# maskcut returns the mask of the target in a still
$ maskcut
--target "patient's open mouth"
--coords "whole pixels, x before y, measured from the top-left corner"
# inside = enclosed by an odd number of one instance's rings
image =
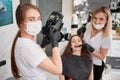
[[[74,47],[78,48],[76,47],[81,47],[83,45],[78,45]]]
[[[83,46],[81,45],[83,44],[79,45],[79,47]]]

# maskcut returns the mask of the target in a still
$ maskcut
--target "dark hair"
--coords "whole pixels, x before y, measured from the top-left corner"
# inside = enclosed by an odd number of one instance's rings
[[[19,28],[20,28],[22,23],[23,23],[25,19],[26,13],[29,9],[34,9],[38,11],[39,12],[40,12],[38,8],[35,6],[29,3],[23,3],[19,4],[16,10],[16,21]],[[11,51],[11,67],[13,76],[17,79],[20,78],[19,71],[15,61],[15,51],[14,53],[15,49],[15,45],[18,38],[19,36],[20,38],[20,30],[19,30],[14,40]]]
[[[71,41],[74,36],[78,36],[81,40],[81,37],[79,35],[75,34],[76,35],[72,35],[64,51],[62,55],[72,55],[71,45]],[[87,59],[91,60],[91,56],[90,55],[87,51],[83,50],[83,49],[82,47],[81,56]],[[82,42],[83,42],[83,41],[82,40]]]

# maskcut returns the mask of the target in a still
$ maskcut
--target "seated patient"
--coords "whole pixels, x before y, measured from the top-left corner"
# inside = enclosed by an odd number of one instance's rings
[[[86,51],[84,50],[86,49],[82,49],[82,43],[83,43],[79,35],[72,35],[65,50],[62,55],[62,64],[63,66],[62,75],[60,75],[60,80],[93,80],[93,75],[92,62],[90,54]]]

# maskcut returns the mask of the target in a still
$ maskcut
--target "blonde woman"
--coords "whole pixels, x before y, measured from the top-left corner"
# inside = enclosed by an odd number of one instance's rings
[[[94,80],[100,80],[102,76],[102,73],[104,68],[104,64],[103,60],[105,59],[111,47],[111,40],[112,42],[111,31],[110,33],[112,25],[110,10],[108,7],[104,6],[103,6],[101,7],[100,7],[94,10],[93,13],[91,20],[92,21],[88,24],[87,25],[84,29],[84,31],[86,32],[83,32],[83,29],[79,29],[77,32],[80,36],[82,32],[83,34],[84,33],[84,34],[83,39],[86,43],[92,46],[95,50],[89,52],[91,53],[94,66],[93,72],[94,70]],[[86,31],[85,29],[86,27]]]

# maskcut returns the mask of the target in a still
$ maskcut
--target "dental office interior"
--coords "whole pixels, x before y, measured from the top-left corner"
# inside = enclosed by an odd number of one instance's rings
[[[54,11],[57,11],[62,13],[63,17],[62,22],[63,20],[63,25],[61,29],[61,32],[65,34],[65,33],[69,33],[73,34],[76,33],[76,30],[84,25],[87,21],[89,13],[97,7],[105,5],[110,7],[112,15],[111,14],[112,20],[112,27],[111,31],[112,35],[112,46],[110,51],[107,56],[105,60],[104,60],[106,64],[103,74],[102,79],[100,80],[120,80],[120,40],[120,0],[0,0],[0,80],[15,80],[11,72],[11,61],[10,63],[11,48],[14,38],[18,30],[15,19],[15,11],[19,3],[23,3],[27,2],[37,6],[41,11],[43,24],[44,26],[46,23],[46,21],[51,13]],[[10,2],[13,4],[11,5],[12,11],[12,17],[11,22],[6,24],[1,24],[3,23],[2,20],[3,19],[6,17],[1,15],[8,13],[9,7],[7,5],[6,7],[6,2]],[[75,9],[75,14],[77,15],[78,21],[78,27],[76,28],[71,27],[72,22],[72,18],[73,12]],[[68,41],[64,39],[59,43],[60,54],[61,52],[61,55]],[[50,73],[47,72],[47,80],[59,80],[59,76],[58,75],[54,75]],[[50,58],[51,54],[51,47],[49,44],[47,47],[47,54]],[[38,43],[39,45],[41,42],[41,38],[42,34],[39,34],[36,38],[36,40]],[[9,16],[6,18],[9,19]]]

